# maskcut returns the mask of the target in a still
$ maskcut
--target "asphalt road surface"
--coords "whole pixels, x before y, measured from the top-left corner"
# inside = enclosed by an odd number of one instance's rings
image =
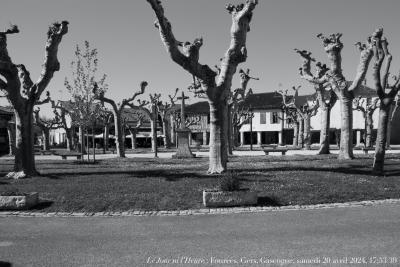
[[[400,206],[393,203],[369,207],[355,207],[308,210],[274,211],[270,212],[216,215],[137,217],[99,217],[37,218],[6,217],[0,218],[0,266],[400,266]]]

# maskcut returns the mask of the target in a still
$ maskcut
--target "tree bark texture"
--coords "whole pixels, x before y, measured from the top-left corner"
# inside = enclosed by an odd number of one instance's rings
[[[298,136],[298,146],[301,148],[303,148],[304,144],[304,121],[301,117],[298,122],[299,123]]]
[[[304,146],[306,150],[311,150],[311,131],[310,116],[306,115],[304,119]]]
[[[373,164],[373,173],[379,174],[383,174],[384,172],[384,164],[386,145],[387,132],[389,119],[390,107],[391,105],[386,106],[381,104],[379,110],[379,115],[378,130],[375,150],[375,154]]]
[[[293,123],[293,128],[294,132],[293,137],[293,145],[294,147],[298,147],[299,145],[299,123],[300,122],[296,121],[294,122]]]
[[[329,107],[323,107],[319,110],[321,110],[321,121],[320,142],[320,147],[318,153],[319,154],[330,154],[330,126],[330,118],[331,108]]]
[[[341,114],[341,131],[340,144],[339,159],[354,159],[353,150],[353,113],[352,104],[353,98],[346,94],[341,94],[339,97],[340,102]]]

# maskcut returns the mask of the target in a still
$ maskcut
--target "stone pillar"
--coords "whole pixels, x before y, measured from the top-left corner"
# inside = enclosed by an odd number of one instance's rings
[[[263,132],[258,131],[257,134],[257,145],[260,146],[262,145],[262,137],[261,133]]]
[[[196,156],[191,152],[189,144],[189,137],[191,134],[191,133],[190,129],[186,129],[188,128],[184,129],[177,129],[176,132],[178,141],[178,145],[177,149],[176,154],[172,155],[172,158],[192,158]]]
[[[203,146],[206,146],[208,144],[207,139],[207,131],[203,131]]]
[[[244,144],[244,132],[242,132],[244,131],[240,132],[240,146],[243,146]]]
[[[283,145],[283,131],[279,131],[278,134],[278,141],[279,145]]]
[[[356,132],[356,146],[360,146],[361,144],[360,145],[361,137],[361,132],[362,131],[358,130]]]

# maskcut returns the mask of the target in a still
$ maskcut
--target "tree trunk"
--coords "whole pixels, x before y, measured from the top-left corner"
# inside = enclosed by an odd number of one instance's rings
[[[298,132],[299,130],[298,137],[298,146],[301,148],[303,148],[304,142],[304,121],[305,120],[301,119],[299,121],[299,128]]]
[[[8,138],[9,148],[9,155],[15,155],[15,124],[9,124],[8,122],[7,127]]]
[[[208,173],[212,174],[225,172],[227,168],[227,141],[225,137],[224,128],[224,120],[226,120],[226,113],[227,103],[221,102],[223,101],[217,102],[209,101],[210,109],[210,139],[209,166]]]
[[[50,130],[48,128],[44,128],[42,129],[43,143],[43,150],[48,151],[50,148]]]
[[[154,157],[158,157],[157,152],[157,114],[156,106],[153,103],[152,107],[152,111],[151,116],[152,116],[151,121],[151,131],[152,135],[151,139],[152,147],[152,152],[154,152]]]
[[[109,125],[105,125],[104,130],[104,136],[103,145],[105,149],[105,151],[108,151],[109,149]]]
[[[137,139],[136,137],[137,133],[137,129],[132,129],[134,130],[130,130],[131,138],[131,146],[132,150],[138,149],[137,148]]]
[[[352,103],[353,97],[349,96],[348,93],[341,92],[341,95],[339,96],[341,109],[341,128],[340,149],[338,159],[354,159],[353,152],[353,135],[352,131],[353,117]]]
[[[368,114],[366,114],[366,135],[365,146],[368,147],[372,147],[372,138],[373,124],[372,113],[368,112]]]
[[[121,113],[117,112],[113,110],[114,121],[115,127],[116,145],[116,149],[117,157],[123,158],[125,157],[125,153],[123,133],[121,118]]]
[[[227,105],[227,116],[228,114],[227,121],[227,127],[228,133],[227,131],[228,139],[227,137],[228,143],[228,155],[233,155],[233,136],[234,132],[232,129],[232,111],[232,107],[229,105]]]
[[[311,150],[311,132],[310,117],[311,116],[307,115],[306,116],[304,119],[304,141],[305,149],[307,150]]]
[[[391,104],[390,110],[389,112],[389,116],[387,128],[387,134],[386,145],[386,149],[390,149],[391,141],[392,122],[392,118],[394,110],[394,106],[395,105]]]
[[[387,133],[389,118],[390,105],[385,105],[381,103],[384,101],[381,101],[379,112],[379,116],[378,129],[376,144],[374,160],[373,165],[373,173],[381,175],[385,174],[384,173],[384,163],[386,144]]]
[[[71,128],[67,128],[65,129],[66,133],[67,145],[67,150],[69,151],[73,151],[74,147],[73,138],[73,133],[72,126]]]
[[[330,154],[330,146],[329,148],[330,142],[329,144],[330,138],[330,116],[331,108],[329,107],[324,107],[326,108],[321,108],[321,122],[320,141],[320,146],[318,154]]]
[[[82,158],[83,160],[83,155],[86,153],[85,144],[84,131],[83,126],[79,126],[79,139],[80,149],[82,154]]]
[[[34,145],[33,126],[33,105],[28,103],[22,108],[15,113],[16,127],[16,140],[14,172],[21,172],[21,177],[25,175],[29,176],[33,176],[38,175],[35,165],[33,143]]]
[[[233,143],[234,147],[236,147],[240,146],[238,138],[239,134],[239,127],[237,126],[233,126]]]
[[[299,146],[299,122],[295,121],[297,122],[293,122],[293,128],[294,132],[293,137],[293,146],[295,147]]]
[[[164,118],[162,122],[163,132],[164,138],[164,146],[165,148],[169,148],[171,146],[170,131],[170,126],[168,120],[168,118]]]
[[[176,146],[176,126],[175,121],[173,118],[171,121],[171,128],[170,132],[171,136],[171,139],[170,139],[175,146]]]

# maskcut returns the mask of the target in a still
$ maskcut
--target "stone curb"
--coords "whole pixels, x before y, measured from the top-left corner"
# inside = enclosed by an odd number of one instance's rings
[[[114,212],[41,212],[19,211],[0,211],[0,217],[121,217],[144,216],[180,216],[201,215],[220,214],[255,213],[277,211],[302,210],[311,210],[335,208],[354,207],[373,206],[385,204],[400,204],[400,199],[388,199],[386,200],[374,200],[354,202],[307,205],[297,205],[277,207],[241,207],[205,209],[178,210],[166,211],[136,211]]]

